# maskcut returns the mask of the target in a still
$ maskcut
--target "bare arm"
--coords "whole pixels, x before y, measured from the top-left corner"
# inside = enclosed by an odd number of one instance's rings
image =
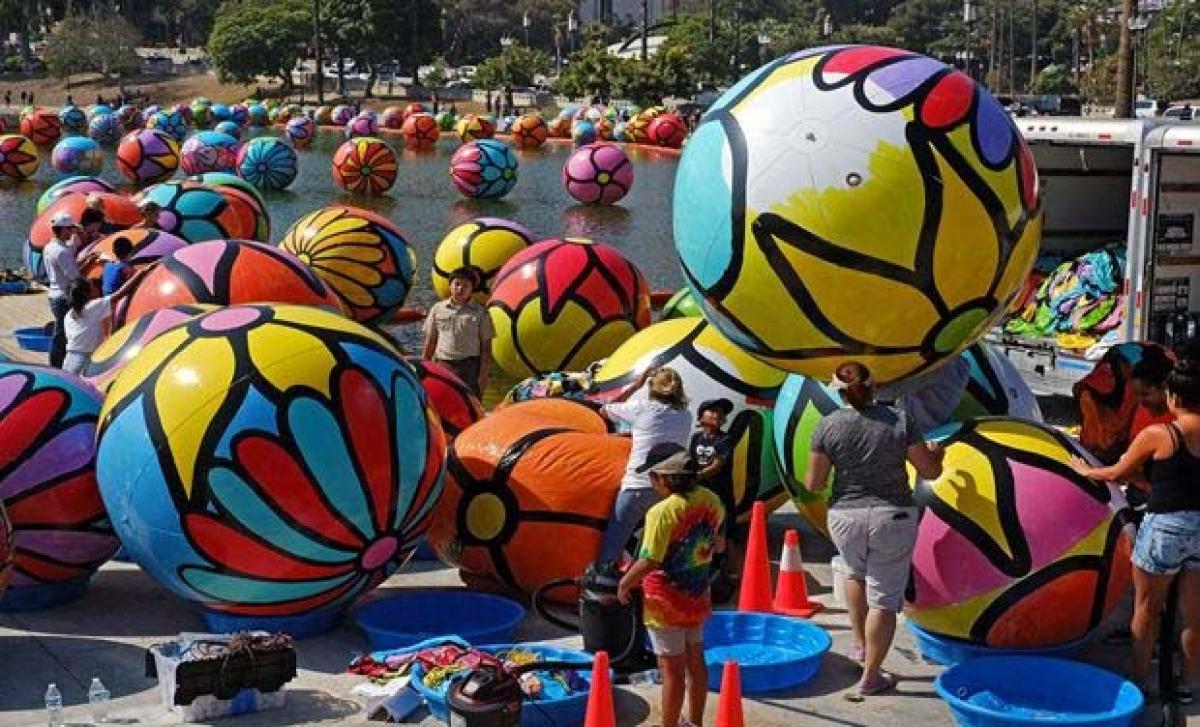
[[[437,327],[433,318],[435,313],[432,307],[427,316],[425,324],[425,338],[422,349],[421,358],[428,360],[432,360],[434,356],[438,339]]]
[[[907,459],[914,467],[921,478],[927,480],[934,480],[941,476],[943,469],[944,450],[939,444],[921,442],[909,446],[906,453]]]
[[[478,386],[481,392],[487,388],[490,374],[491,356],[491,339],[485,339],[481,342]]]
[[[821,452],[810,452],[808,469],[804,485],[807,490],[814,492],[824,489],[828,481],[829,474],[832,468],[832,463],[829,457]]]
[[[1104,467],[1093,467],[1079,457],[1072,457],[1071,466],[1074,471],[1086,477],[1102,481],[1121,482],[1139,477],[1143,467],[1154,455],[1169,437],[1165,426],[1153,426],[1141,431],[1116,464]]]
[[[618,587],[618,599],[623,605],[630,602],[630,592],[640,586],[645,576],[659,566],[656,562],[646,559],[638,559],[629,569],[621,580]]]
[[[708,479],[719,474],[725,465],[725,458],[716,456],[712,458],[709,464],[697,472],[698,477],[702,479]]]

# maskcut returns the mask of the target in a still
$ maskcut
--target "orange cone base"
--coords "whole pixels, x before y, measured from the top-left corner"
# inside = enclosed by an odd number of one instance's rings
[[[778,614],[794,617],[806,618],[810,618],[823,609],[824,604],[817,602],[810,601],[802,606],[790,608],[782,607],[777,605],[773,607],[773,611]]]

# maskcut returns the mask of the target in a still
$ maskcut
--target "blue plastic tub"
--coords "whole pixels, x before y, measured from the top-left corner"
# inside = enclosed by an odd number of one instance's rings
[[[356,622],[367,635],[373,650],[392,649],[410,645],[430,638],[453,634],[473,644],[511,642],[516,627],[525,616],[525,607],[506,598],[462,589],[431,590],[412,590],[371,602],[358,609],[355,615]]]
[[[935,680],[935,689],[949,706],[957,724],[967,727],[995,727],[1038,724],[1065,724],[1093,727],[1117,727],[1131,724],[1143,708],[1143,696],[1134,684],[1115,674],[1096,667],[1063,659],[1040,656],[985,656],[966,661],[951,667]]]
[[[977,657],[988,656],[1045,656],[1071,658],[1090,642],[1090,636],[1066,644],[1038,649],[1002,649],[983,646],[931,633],[906,620],[905,624],[914,637],[922,655],[927,661],[946,666],[951,666]]]
[[[525,698],[521,718],[521,727],[559,727],[563,725],[581,725],[585,720],[588,691],[584,690],[568,695],[564,693],[562,683],[551,679],[543,679],[544,697],[536,700]],[[504,644],[477,647],[491,653],[517,648],[538,654],[543,661],[579,662],[578,675],[590,685],[592,657],[588,652],[560,649],[540,644]],[[443,722],[449,722],[448,708],[446,700],[450,680],[443,681],[436,689],[426,686],[423,681],[424,670],[418,662],[412,669],[412,686],[425,699],[431,713],[434,717]]]
[[[52,340],[52,335],[46,332],[44,328],[39,326],[16,329],[13,333],[20,347],[25,350],[37,352],[49,352]]]
[[[719,691],[724,663],[729,659],[739,662],[742,692],[746,694],[759,694],[793,688],[810,680],[818,673],[823,655],[831,648],[832,640],[825,630],[805,620],[762,613],[715,612],[705,626],[705,654],[711,691]]]

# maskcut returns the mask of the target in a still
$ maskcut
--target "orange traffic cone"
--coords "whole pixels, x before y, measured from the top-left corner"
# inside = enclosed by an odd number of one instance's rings
[[[592,678],[590,683],[584,727],[616,727],[616,723],[610,674],[609,658],[607,652],[600,651],[595,653]]]
[[[766,514],[764,502],[755,502],[752,509],[751,521],[742,574],[742,581],[738,603],[738,612],[772,612],[770,566],[767,553]]]
[[[744,727],[744,720],[740,680],[740,672],[738,662],[733,660],[725,661],[723,670],[719,700],[715,723],[716,727]]]
[[[808,618],[822,609],[823,604],[809,600],[805,575],[802,562],[798,532],[794,530],[787,530],[780,563],[777,587],[773,604],[774,611],[784,615]]]

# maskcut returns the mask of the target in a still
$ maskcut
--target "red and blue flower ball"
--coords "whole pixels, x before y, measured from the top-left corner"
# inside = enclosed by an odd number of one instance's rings
[[[480,139],[463,144],[452,156],[450,166],[450,176],[456,188],[467,198],[498,199],[508,194],[516,184],[518,176],[518,159],[508,145],[494,139]]]

